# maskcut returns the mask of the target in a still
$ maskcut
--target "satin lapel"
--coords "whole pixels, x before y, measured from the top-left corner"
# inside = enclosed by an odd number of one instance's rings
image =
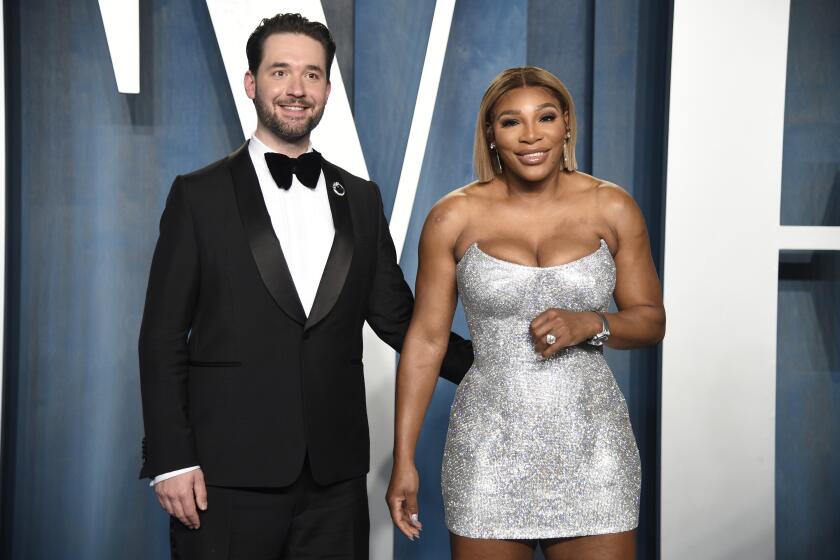
[[[235,186],[235,194],[241,219],[253,257],[262,280],[274,300],[286,314],[302,325],[307,321],[279,242],[277,239],[268,214],[254,167],[250,157],[247,142],[230,156],[230,167]]]
[[[322,168],[327,189],[332,216],[335,229],[335,237],[321,278],[313,305],[305,325],[305,329],[309,329],[325,317],[334,306],[343,288],[352,261],[354,246],[354,237],[346,183],[341,176],[339,169],[327,161],[323,161]]]

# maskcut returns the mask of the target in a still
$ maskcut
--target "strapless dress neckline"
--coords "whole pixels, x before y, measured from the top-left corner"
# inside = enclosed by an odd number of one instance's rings
[[[600,252],[605,250],[612,255],[605,240],[602,237],[599,241],[599,247],[595,250],[581,257],[568,262],[549,266],[539,266],[517,263],[496,257],[482,250],[477,241],[470,244],[464,254],[455,266],[459,267],[469,253],[474,252],[483,257],[491,261],[523,269],[546,270],[558,269],[574,265],[597,256]]]

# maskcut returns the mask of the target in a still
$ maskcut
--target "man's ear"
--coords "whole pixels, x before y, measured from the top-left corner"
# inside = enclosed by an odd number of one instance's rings
[[[249,69],[244,76],[244,86],[246,94],[250,100],[254,100],[256,96],[256,79],[253,74]]]
[[[325,105],[328,100],[331,90],[331,82],[328,81],[327,83],[325,95]]]

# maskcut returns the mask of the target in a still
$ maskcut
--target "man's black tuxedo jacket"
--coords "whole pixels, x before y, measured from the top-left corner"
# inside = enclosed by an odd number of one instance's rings
[[[413,297],[398,266],[378,187],[324,161],[323,170],[336,234],[309,317],[305,315],[269,218],[246,143],[229,157],[174,181],[160,224],[160,235],[152,263],[139,342],[140,369],[145,431],[143,478],[194,465],[202,466],[207,484],[243,487],[279,487],[295,481],[308,451],[314,479],[323,484],[363,475],[369,470],[369,440],[362,361],[362,329],[365,319],[381,339],[400,351],[412,311]],[[471,344],[453,334],[442,369],[445,377],[459,383],[472,361]]]

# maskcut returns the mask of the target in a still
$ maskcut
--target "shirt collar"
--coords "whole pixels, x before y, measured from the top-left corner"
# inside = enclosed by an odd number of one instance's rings
[[[263,160],[266,153],[276,153],[276,151],[270,148],[256,137],[255,134],[250,137],[249,146],[249,151],[254,158],[257,159]],[[313,152],[313,146],[311,140],[305,153]]]

